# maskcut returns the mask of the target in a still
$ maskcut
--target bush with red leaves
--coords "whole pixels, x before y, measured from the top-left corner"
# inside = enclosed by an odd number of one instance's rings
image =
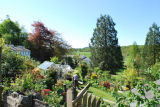
[[[105,81],[104,82],[103,86],[109,89],[111,85],[109,82]]]

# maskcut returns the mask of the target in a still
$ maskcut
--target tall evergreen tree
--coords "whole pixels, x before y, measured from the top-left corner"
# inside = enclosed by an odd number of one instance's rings
[[[91,52],[91,56],[92,64],[94,67],[100,67],[100,69],[104,70],[108,70],[112,71],[116,69],[121,68],[123,64],[123,60],[121,52],[121,49],[119,45],[118,44],[117,32],[115,28],[114,29],[115,24],[112,19],[108,14],[108,16],[104,15],[104,16],[101,15],[99,19],[97,21],[96,28],[94,29],[93,36],[91,39],[91,43],[89,44]]]
[[[159,63],[160,59],[160,30],[156,23],[152,23],[154,24],[149,28],[149,31],[147,35],[144,48],[143,53],[143,57],[145,64],[146,62],[147,67],[153,65],[158,61]]]

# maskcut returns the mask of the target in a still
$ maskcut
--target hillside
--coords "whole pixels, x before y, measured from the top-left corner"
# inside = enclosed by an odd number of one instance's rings
[[[79,55],[86,55],[87,57],[91,57],[90,48],[88,47],[84,47],[86,48],[75,48],[73,49],[76,54]],[[130,49],[132,45],[128,45],[130,46],[121,46],[122,56],[123,54],[124,62],[128,61],[127,60],[127,59],[129,56]],[[143,50],[143,45],[138,45],[139,49],[142,50]]]

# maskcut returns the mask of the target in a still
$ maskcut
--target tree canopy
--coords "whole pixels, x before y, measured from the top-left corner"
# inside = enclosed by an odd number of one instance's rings
[[[22,26],[21,29],[18,23],[13,21],[9,18],[7,19],[5,19],[0,25],[0,36],[4,38],[6,43],[9,44],[19,45],[23,45],[24,41],[27,40],[28,36],[29,35],[25,32],[23,32],[23,28],[24,29]]]
[[[108,16],[104,15],[104,16],[101,15],[99,19],[97,21],[96,28],[94,29],[93,36],[91,39],[91,43],[89,44],[91,52],[91,56],[92,64],[94,67],[99,67],[103,70],[110,70],[112,71],[116,69],[121,68],[123,64],[123,60],[121,52],[121,49],[119,45],[118,44],[117,32],[114,26],[115,26],[115,24],[112,19],[108,14]]]
[[[60,36],[56,31],[50,30],[46,27],[44,25],[42,22],[36,22],[31,25],[35,28],[34,29],[32,33],[30,33],[30,36],[28,40],[29,40],[29,47],[31,51],[31,56],[35,58],[40,61],[49,60],[50,60],[51,57],[56,56],[60,58],[66,53],[68,48],[69,48],[69,46]]]

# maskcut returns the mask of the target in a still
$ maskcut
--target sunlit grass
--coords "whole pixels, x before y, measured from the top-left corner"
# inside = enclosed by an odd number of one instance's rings
[[[102,90],[92,87],[90,87],[89,90],[89,92],[93,93],[94,95],[108,100],[115,102],[115,99],[110,93],[106,91],[106,92]]]

